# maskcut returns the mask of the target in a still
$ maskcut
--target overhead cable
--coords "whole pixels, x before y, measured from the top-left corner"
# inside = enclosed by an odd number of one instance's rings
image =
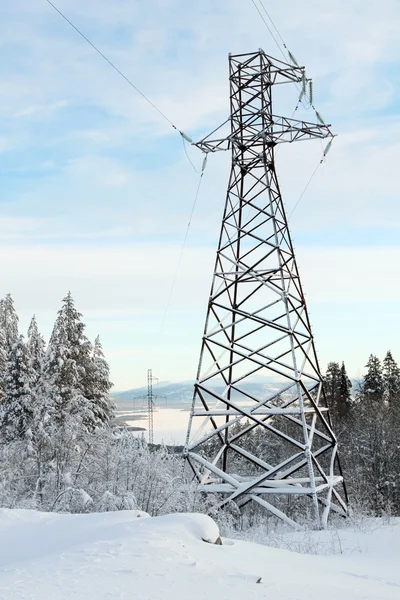
[[[281,53],[286,61],[286,57],[279,43],[272,32],[268,24],[257,5],[256,6],[255,0],[251,0],[260,17],[264,23],[268,30],[277,47]]]
[[[207,162],[207,152],[204,157],[196,191],[188,222],[185,233],[176,267],[173,279],[171,285],[167,302],[159,332],[159,336],[162,333],[172,297],[175,286],[177,280],[180,267],[189,232],[194,212],[196,206],[200,191],[202,181]]]
[[[275,25],[275,24],[267,10],[262,0],[259,0],[260,4],[271,23],[281,41],[284,47],[288,52],[290,54],[284,41],[279,31]]]
[[[271,29],[256,3],[255,0],[252,0],[252,3],[256,9],[259,15],[271,36],[285,61],[286,62],[289,57],[289,61],[297,67],[299,67],[299,63],[293,54],[288,48],[275,24],[265,6],[262,0],[258,0],[265,14],[271,23],[287,54],[287,57],[286,55],[277,39]],[[312,99],[312,83],[309,79],[310,87],[310,91],[311,99],[309,99],[309,95],[307,92],[304,81],[307,81],[304,76],[301,89],[297,84],[295,84],[300,94],[299,100],[301,103],[304,96],[309,100],[309,105],[315,110]]]
[[[292,115],[293,117],[304,97],[306,97],[309,103],[309,108],[312,107],[314,111],[318,121],[322,125],[326,125],[322,117],[313,104],[313,84],[311,80],[307,80],[305,73],[303,71],[303,78],[301,88],[296,83],[296,86],[299,90],[300,93],[297,104]],[[302,199],[312,181],[316,174],[319,167],[323,162],[332,145],[333,137],[328,143],[323,152],[323,156],[316,167],[299,197],[288,217],[290,218]],[[260,5],[271,24],[288,55],[289,59],[295,66],[299,66],[298,62],[294,56],[289,50],[282,36],[276,26],[265,6],[263,0],[258,0]],[[286,57],[278,41],[256,3],[255,0],[251,0],[253,4],[279,50],[284,57],[286,62]],[[307,81],[309,85],[309,90],[307,93]]]
[[[320,166],[324,161],[331,147],[334,138],[332,137],[326,146],[323,151],[323,155],[312,174],[305,186],[296,203],[288,216],[288,219],[290,219],[303,197],[312,181],[316,174]]]
[[[299,197],[292,210],[288,216],[288,219],[290,219],[303,197],[312,181],[316,173],[323,161],[321,160],[318,164],[308,181],[302,192]]]
[[[50,0],[46,0],[47,3],[70,25],[92,48],[115,70],[137,93],[150,105],[170,124],[173,129],[180,133],[182,137],[188,138],[182,131],[180,131],[177,127],[143,92],[108,58],[80,29],[72,23],[72,21],[58,8]]]

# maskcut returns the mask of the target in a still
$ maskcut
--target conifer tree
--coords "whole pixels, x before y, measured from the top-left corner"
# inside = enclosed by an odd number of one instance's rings
[[[24,342],[23,335],[19,337],[12,347],[10,354],[6,363],[4,398],[2,419],[3,431],[7,440],[12,440],[23,439],[28,435],[32,425],[35,403],[34,393],[32,387],[34,379],[34,373],[31,365],[31,361],[28,348]]]
[[[76,309],[70,291],[63,300],[62,306],[58,313],[48,347],[45,360],[45,377],[52,396],[56,422],[66,425],[69,420],[79,419],[86,424],[87,429],[92,429],[92,424],[95,420],[92,411],[92,403],[87,399],[88,391],[86,387],[87,373],[90,367],[91,354],[92,346],[84,334],[85,326],[81,320],[81,314]]]
[[[0,299],[0,326],[3,331],[5,347],[7,353],[10,352],[13,346],[18,339],[18,325],[19,319],[14,307],[14,303],[11,294],[7,294],[4,299]]]
[[[4,298],[0,300],[0,403],[4,398],[4,382],[6,363],[12,348],[18,337],[18,317],[15,311],[13,301],[11,294],[7,294]]]
[[[4,382],[6,365],[7,357],[7,353],[6,342],[4,332],[0,325],[0,406],[4,400]]]
[[[84,411],[85,403],[80,390],[79,381],[79,374],[75,358],[76,353],[69,343],[68,336],[63,316],[59,315],[55,324],[44,361],[44,371],[45,387],[49,396],[54,413],[54,419],[56,427],[63,427],[69,424],[72,418]]]
[[[383,361],[383,382],[384,394],[385,400],[391,405],[393,405],[400,400],[400,370],[390,351],[388,351],[384,360]]]
[[[104,356],[99,336],[97,336],[95,342],[88,366],[86,370],[85,387],[86,396],[91,403],[91,413],[93,416],[93,422],[88,424],[90,429],[107,426],[114,415],[115,408],[109,396],[109,392],[113,384],[110,380],[110,372],[108,364]]]
[[[365,398],[374,402],[382,402],[384,389],[381,363],[377,357],[371,354],[366,365],[367,371],[366,375],[365,375],[362,389],[363,395]]]
[[[30,354],[31,360],[31,365],[36,375],[36,381],[39,382],[43,368],[43,364],[45,353],[45,344],[44,340],[39,331],[35,315],[34,314],[31,321],[28,329],[28,333],[27,346]]]
[[[339,400],[337,410],[338,408],[338,417],[343,418],[348,414],[351,404],[351,398],[350,391],[352,384],[347,374],[344,362],[343,361],[340,369],[339,384]]]
[[[338,362],[330,362],[327,367],[326,374],[324,380],[324,387],[327,399],[328,405],[332,410],[335,410],[340,400],[340,381],[341,371]]]
[[[62,326],[65,336],[65,343],[69,350],[69,358],[75,361],[77,372],[77,381],[83,394],[85,395],[84,383],[85,377],[85,371],[91,355],[92,347],[84,332],[85,326],[81,319],[82,314],[77,311],[70,291],[63,300],[63,304],[58,314],[54,329],[56,333],[59,326]]]

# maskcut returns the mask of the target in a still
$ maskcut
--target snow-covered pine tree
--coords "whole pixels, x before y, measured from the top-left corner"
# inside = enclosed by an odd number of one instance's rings
[[[9,356],[7,360],[6,365],[4,381],[5,385],[4,394],[4,400],[2,408],[2,433],[7,441],[21,440],[26,438],[30,434],[35,406],[35,398],[32,386],[34,379],[34,372],[31,366],[31,362],[28,348],[24,342],[23,336],[19,336],[13,345]]]
[[[330,362],[327,367],[326,375],[324,379],[324,386],[328,404],[329,408],[334,411],[336,408],[340,400],[340,368],[339,363],[335,362]]]
[[[5,296],[5,298],[0,300],[0,326],[3,331],[5,341],[5,345],[7,353],[10,352],[13,346],[18,339],[18,325],[19,319],[14,307],[13,299],[10,293]]]
[[[80,377],[83,381],[87,361],[90,356],[92,348],[90,342],[84,334],[85,326],[81,319],[82,314],[77,311],[70,291],[63,300],[62,306],[58,313],[53,332],[52,337],[54,333],[57,334],[57,330],[61,321],[66,338],[66,344],[70,350],[70,358],[75,360]]]
[[[35,315],[33,315],[28,330],[27,346],[30,354],[31,360],[31,365],[35,372],[36,376],[36,383],[40,380],[43,368],[43,364],[45,353],[45,344],[44,340],[39,331]]]
[[[377,357],[371,354],[366,365],[367,370],[362,387],[362,394],[364,398],[378,404],[383,401],[384,384],[383,379],[381,363]]]
[[[54,414],[54,423],[57,428],[69,426],[72,421],[81,420],[86,409],[87,402],[83,396],[81,391],[79,371],[76,361],[76,348],[72,347],[68,337],[67,328],[64,318],[60,311],[53,330],[44,361],[43,373],[44,377],[44,385],[47,391]]]
[[[400,400],[400,370],[390,351],[388,351],[383,361],[383,384],[385,400],[391,405],[398,404]]]
[[[12,347],[17,340],[18,336],[18,317],[15,311],[13,301],[11,294],[7,294],[4,298],[0,300],[0,402],[4,401],[4,382],[6,363],[11,351]]]
[[[88,423],[91,429],[98,427],[104,427],[109,424],[114,415],[115,407],[109,395],[110,390],[113,384],[110,380],[110,370],[107,362],[104,356],[99,336],[97,335],[91,356],[86,368],[86,373],[84,385],[85,391],[85,396],[91,403],[91,413],[93,414],[94,420],[92,424]]]
[[[87,373],[90,369],[92,346],[84,334],[85,325],[81,320],[82,315],[76,309],[70,291],[63,300],[62,306],[58,314],[49,343],[45,361],[45,375],[49,389],[53,389],[54,405],[56,412],[56,419],[60,423],[65,423],[69,413],[79,416],[86,429],[90,432],[95,426],[96,418],[93,412],[93,406],[88,397],[91,390],[87,390]]]
[[[0,407],[4,400],[4,381],[6,365],[7,357],[7,352],[5,335],[3,330],[0,325]]]
[[[337,408],[338,415],[341,419],[347,416],[351,405],[351,400],[350,389],[352,388],[352,384],[347,374],[344,362],[343,361],[340,369],[339,382],[339,390]]]
[[[83,422],[88,402],[80,392],[78,371],[75,359],[71,357],[73,353],[70,346],[63,316],[59,314],[53,329],[50,341],[44,358],[43,373],[39,387],[40,396],[48,404],[47,413],[51,418],[44,429],[43,433],[48,435],[50,441],[48,445],[43,435],[45,449],[50,451],[51,459],[51,471],[53,475],[52,484],[53,492],[56,496],[69,486],[67,480],[73,464],[79,454],[86,432]],[[38,481],[43,481],[43,466],[38,462]]]
[[[43,508],[43,488],[47,469],[53,458],[54,454],[52,444],[54,437],[54,407],[51,402],[54,398],[51,386],[44,376],[45,342],[39,331],[35,315],[33,315],[28,331],[27,347],[29,351],[33,380],[32,385],[35,401],[32,416],[32,426],[28,436],[28,454],[34,460],[36,475],[35,494],[37,508]]]

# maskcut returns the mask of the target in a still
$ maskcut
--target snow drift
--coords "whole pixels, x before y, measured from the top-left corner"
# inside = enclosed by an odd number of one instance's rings
[[[217,525],[206,515],[178,514],[152,518],[136,510],[97,514],[55,514],[3,509],[0,513],[0,599],[5,600],[102,600],[110,599],[135,600],[198,600],[208,598],[239,600],[248,599],[297,600],[398,600],[400,593],[400,576],[398,568],[400,557],[400,520],[393,521],[392,525],[382,526],[369,533],[342,530],[341,554],[330,556],[309,556],[247,542],[226,539],[223,546],[203,542],[202,539],[215,540],[218,535]],[[327,532],[314,532],[317,541]]]

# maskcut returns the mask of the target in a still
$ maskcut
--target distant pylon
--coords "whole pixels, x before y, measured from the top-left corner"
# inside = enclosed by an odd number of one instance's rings
[[[337,456],[337,442],[330,423],[324,390],[305,301],[275,169],[274,148],[277,144],[315,138],[333,138],[329,126],[275,116],[272,111],[272,90],[274,85],[297,82],[305,86],[305,69],[271,58],[260,50],[254,53],[230,56],[230,133],[217,138],[215,131],[196,145],[206,152],[231,149],[232,165],[215,267],[185,448],[185,456],[202,491],[220,495],[220,506],[232,501],[242,507],[252,500],[296,528],[307,514],[312,517],[317,527],[324,526],[331,510],[346,515],[346,493]],[[262,392],[254,392],[251,383],[254,376],[276,378],[275,390],[265,385]]]
[[[153,421],[154,405],[154,399],[155,397],[153,393],[153,381],[158,381],[158,378],[153,377],[152,373],[152,369],[148,369],[147,373],[148,385],[148,392],[147,396],[148,406],[148,432],[149,444],[153,444],[154,438],[154,425]]]

